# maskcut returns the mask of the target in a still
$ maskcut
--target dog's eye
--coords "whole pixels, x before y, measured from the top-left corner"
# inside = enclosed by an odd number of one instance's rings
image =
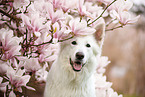
[[[72,44],[75,45],[78,43],[76,41],[72,41]]]
[[[91,47],[91,45],[90,44],[86,44],[86,47]]]

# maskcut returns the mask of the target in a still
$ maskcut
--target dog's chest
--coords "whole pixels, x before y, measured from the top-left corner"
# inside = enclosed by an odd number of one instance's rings
[[[81,75],[76,75],[72,72],[65,72],[65,69],[62,70],[62,69],[57,66],[55,66],[57,64],[52,65],[54,66],[51,71],[49,72],[46,85],[45,90],[44,97],[96,97],[95,95],[95,91],[94,78],[93,74],[85,74],[85,72],[80,74]],[[88,75],[90,76],[87,76]]]
[[[49,95],[48,97],[95,97],[95,91],[93,86],[92,85],[94,84],[90,83],[82,84],[78,85],[78,84],[71,82],[73,83],[67,84],[57,83],[53,84],[55,83],[51,83],[50,82],[48,91]]]

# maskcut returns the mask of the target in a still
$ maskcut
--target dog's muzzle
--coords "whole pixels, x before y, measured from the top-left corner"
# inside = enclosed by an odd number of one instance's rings
[[[76,53],[76,57],[75,61],[72,61],[70,57],[70,63],[73,69],[73,70],[78,72],[81,71],[82,67],[86,64],[84,63],[83,62],[84,54],[82,52],[78,52]]]

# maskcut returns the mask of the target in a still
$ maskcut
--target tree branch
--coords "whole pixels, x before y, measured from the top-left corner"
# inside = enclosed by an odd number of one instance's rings
[[[42,43],[43,44],[33,45],[30,46],[36,46],[37,47],[45,44],[52,43],[51,39],[50,41]]]
[[[15,22],[16,22],[17,27],[22,20],[21,18],[16,17],[16,15],[11,15],[8,13],[7,13],[4,11],[0,9],[0,13],[1,13],[6,16],[8,17]]]
[[[107,29],[104,31],[111,31],[118,28],[123,28],[124,25],[120,25],[122,26],[118,26],[111,29]]]
[[[107,6],[100,15],[101,16],[99,16],[93,21],[86,26],[89,26],[95,22],[100,18],[101,18],[104,13],[108,8],[109,7],[115,2],[118,0],[115,0],[108,5]]]
[[[11,15],[0,9],[0,14],[1,12],[4,16],[5,15],[13,20],[21,20],[21,19],[16,17],[16,16]]]
[[[107,27],[113,22],[118,19],[116,18],[110,21],[110,22],[106,24],[106,28]]]

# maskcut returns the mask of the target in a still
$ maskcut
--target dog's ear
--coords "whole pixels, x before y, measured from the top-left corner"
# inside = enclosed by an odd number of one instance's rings
[[[102,20],[98,22],[94,27],[96,30],[95,34],[94,32],[95,39],[96,39],[99,46],[102,47],[104,41],[105,33],[105,24],[104,20]]]

